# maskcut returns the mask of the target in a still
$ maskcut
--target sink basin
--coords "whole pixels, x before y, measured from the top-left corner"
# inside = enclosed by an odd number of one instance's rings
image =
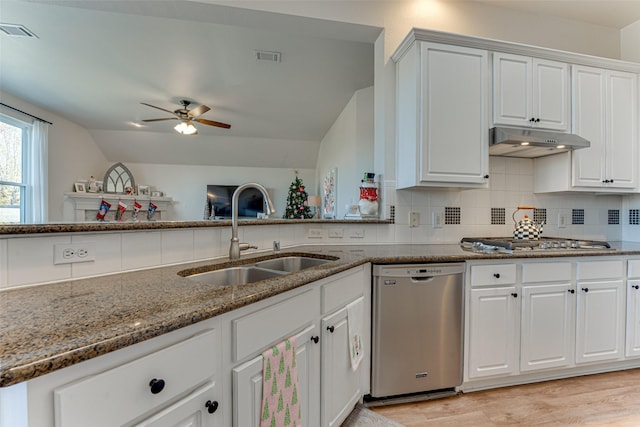
[[[284,271],[274,271],[252,266],[242,266],[238,267],[233,267],[187,276],[189,279],[207,284],[226,286],[242,285],[252,283],[286,274]]]
[[[330,260],[307,257],[299,256],[290,256],[288,257],[283,257],[262,261],[255,264],[256,267],[264,268],[272,270],[276,270],[286,272],[288,273],[295,272],[308,268],[332,262]]]

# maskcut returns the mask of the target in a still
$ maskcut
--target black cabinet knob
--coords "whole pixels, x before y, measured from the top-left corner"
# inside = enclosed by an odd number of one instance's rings
[[[493,276],[498,279],[500,278],[500,274],[498,273],[494,273]]]
[[[529,119],[529,122],[533,122],[531,123],[535,122],[535,117],[534,119],[533,117]]]
[[[575,290],[573,289],[569,289],[568,292],[572,294],[576,293],[575,292]]]
[[[210,400],[205,403],[205,407],[207,408],[209,414],[211,414],[215,413],[218,408],[219,404],[217,401],[212,401]]]
[[[312,340],[316,345],[319,341],[319,337],[317,336],[312,336],[311,338],[311,342]]]
[[[539,117],[538,119],[537,117],[535,120],[536,123],[539,123],[540,121]]]
[[[161,392],[164,389],[165,385],[165,381],[162,379],[155,379],[155,378],[151,380],[149,384],[150,388],[152,394],[157,394]]]
[[[516,297],[517,299],[518,295],[517,293],[511,293],[511,297],[512,295],[515,299]]]
[[[327,329],[330,333],[333,333],[335,329],[335,327],[333,326],[328,326]]]
[[[640,286],[638,285],[632,285],[632,289],[633,288],[637,290],[640,289]]]
[[[614,180],[612,179],[608,181],[611,183],[614,183]]]
[[[487,179],[491,176],[487,174],[485,176],[484,174],[484,179]]]
[[[583,292],[584,291],[585,293],[589,292],[589,288],[581,288]]]

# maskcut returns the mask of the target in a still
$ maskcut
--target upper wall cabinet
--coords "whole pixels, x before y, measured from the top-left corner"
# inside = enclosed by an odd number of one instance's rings
[[[415,41],[397,61],[397,188],[408,188],[425,186],[458,187],[477,187],[486,186],[488,179],[488,120],[486,115],[488,104],[488,53],[484,50],[420,41]]]
[[[568,131],[570,127],[570,102],[569,65],[565,63],[517,55],[498,53],[493,53],[493,120],[496,125],[526,126],[563,131]]]
[[[566,153],[535,159],[534,192],[577,191],[620,192],[637,192],[638,185],[638,74],[577,65],[572,67],[573,107],[573,132],[590,141],[591,147]]]
[[[573,70],[572,77],[574,92],[574,132],[591,141],[591,148],[576,151],[573,155],[573,182],[575,186],[606,188],[635,188],[637,184],[637,164],[638,160],[637,137],[637,75],[623,72],[605,70],[597,68],[576,66]]]

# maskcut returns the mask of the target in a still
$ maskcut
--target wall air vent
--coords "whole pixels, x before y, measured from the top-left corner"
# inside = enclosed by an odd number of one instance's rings
[[[256,53],[256,58],[257,60],[274,62],[280,62],[281,60],[281,53],[279,52],[263,51],[255,51]]]
[[[0,31],[7,35],[17,37],[21,37],[38,38],[36,34],[31,31],[24,26],[19,24],[0,23]]]

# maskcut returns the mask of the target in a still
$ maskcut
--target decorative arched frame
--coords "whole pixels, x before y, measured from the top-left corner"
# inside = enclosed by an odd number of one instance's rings
[[[127,192],[128,187],[135,189],[135,181],[133,176],[129,169],[121,163],[119,162],[109,168],[105,174],[104,181],[104,191],[107,193],[112,193],[123,194]]]

